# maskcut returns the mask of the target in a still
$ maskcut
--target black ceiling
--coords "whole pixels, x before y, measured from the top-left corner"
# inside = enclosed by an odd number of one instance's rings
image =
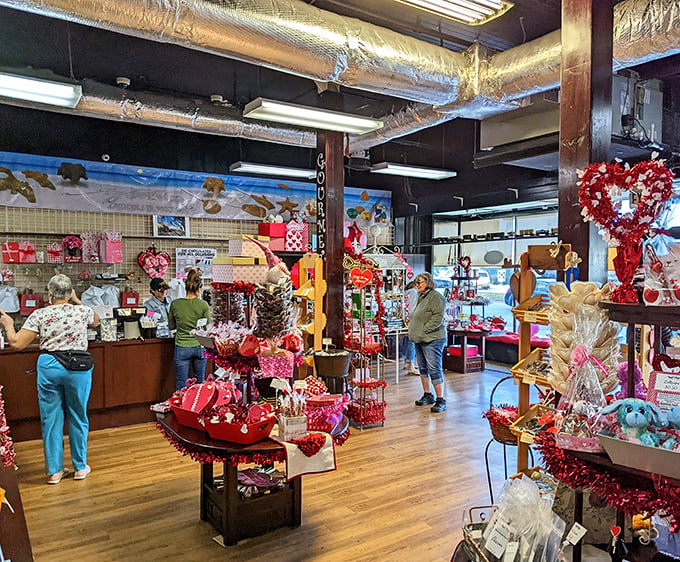
[[[47,68],[60,75],[114,84],[117,75],[131,78],[131,89],[205,98],[218,93],[238,108],[259,96],[315,105],[318,98],[314,81],[172,45],[153,42],[0,7],[0,66]],[[70,116],[0,105],[0,150],[96,159],[106,152],[113,162],[224,173],[231,162],[248,159],[308,167],[313,161],[312,150],[306,149]],[[408,203],[418,201],[420,214],[461,208],[454,195],[465,197],[465,207],[511,203],[516,196],[507,188],[520,189],[520,198],[526,200],[556,193],[556,174],[501,165],[483,170],[473,170],[472,157],[476,142],[477,122],[460,119],[373,148],[372,161],[389,160],[451,168],[460,172],[456,178],[439,182],[385,177],[347,169],[347,185],[392,188],[397,214],[413,214],[415,208]],[[485,26],[471,27],[434,18],[388,0],[305,0],[320,8],[363,19],[458,51],[475,41],[496,49],[505,49],[548,33],[560,26],[560,0],[516,0],[512,10]],[[404,106],[406,101],[343,87],[345,110],[380,117]],[[656,61],[656,71],[669,73],[668,66]]]

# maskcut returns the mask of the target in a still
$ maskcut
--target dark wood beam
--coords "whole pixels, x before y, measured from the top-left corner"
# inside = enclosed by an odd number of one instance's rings
[[[562,40],[560,125],[559,216],[559,239],[570,244],[583,260],[581,264],[581,278],[602,282],[606,281],[607,267],[607,247],[593,223],[583,223],[577,185],[577,171],[590,163],[607,160],[611,138],[612,41],[613,11],[613,0],[562,0]]]

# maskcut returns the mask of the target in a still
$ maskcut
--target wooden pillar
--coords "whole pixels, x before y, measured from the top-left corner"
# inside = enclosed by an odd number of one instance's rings
[[[342,264],[344,249],[343,224],[344,208],[344,136],[341,132],[319,131],[317,135],[317,230],[318,252],[324,261],[325,278],[328,285],[325,301],[325,312],[327,316],[326,337],[332,338],[334,344],[339,348],[343,348],[343,268]]]
[[[577,171],[592,162],[608,162],[611,137],[612,48],[613,0],[562,0],[562,36],[560,114],[559,183],[559,240],[570,244],[583,260],[581,264],[581,278],[601,282],[606,281],[607,269],[607,247],[593,222],[583,223],[578,194]]]

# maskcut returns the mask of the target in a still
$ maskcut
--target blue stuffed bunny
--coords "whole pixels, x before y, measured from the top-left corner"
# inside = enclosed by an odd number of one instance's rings
[[[657,424],[664,420],[664,416],[660,409],[655,405],[644,401],[640,399],[630,398],[622,400],[618,400],[601,410],[601,414],[610,414],[616,412],[617,419],[622,432],[628,440],[637,440],[644,445],[651,446],[658,446],[659,441],[656,435],[648,430],[648,426],[655,423]]]

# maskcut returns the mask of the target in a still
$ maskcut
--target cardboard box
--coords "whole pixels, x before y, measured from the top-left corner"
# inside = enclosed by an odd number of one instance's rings
[[[255,284],[266,284],[267,280],[268,265],[262,265],[216,264],[213,260],[213,275],[212,279],[213,283],[226,283],[243,282]]]
[[[246,235],[244,235],[239,238],[231,239],[228,241],[229,245],[229,256],[233,257],[240,256],[260,257],[263,258],[265,257],[264,251],[252,240]],[[266,236],[251,236],[255,239],[266,246],[269,246],[270,238]]]

